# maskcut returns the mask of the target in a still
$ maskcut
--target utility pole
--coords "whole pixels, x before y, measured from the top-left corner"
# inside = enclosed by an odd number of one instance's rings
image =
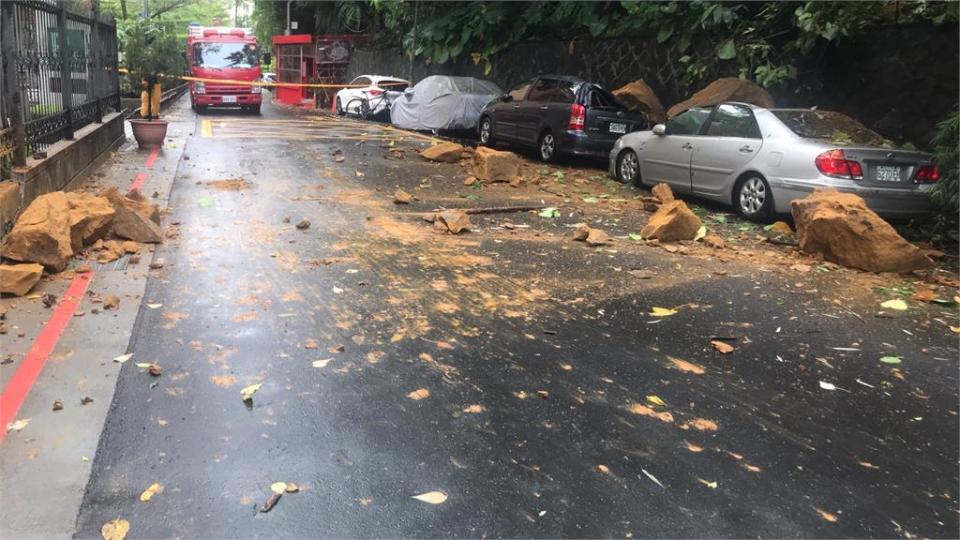
[[[286,27],[283,35],[291,35],[291,18],[290,11],[292,0],[287,0],[286,5]]]

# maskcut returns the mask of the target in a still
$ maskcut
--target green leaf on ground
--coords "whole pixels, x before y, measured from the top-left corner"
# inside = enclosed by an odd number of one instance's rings
[[[888,364],[900,364],[902,360],[901,357],[895,356],[885,356],[880,358],[880,362]]]
[[[639,234],[634,233],[630,233],[629,235],[628,233],[628,238],[633,241],[642,241],[642,236]]]
[[[554,218],[559,217],[560,214],[557,208],[553,207],[549,207],[544,209],[538,213],[539,216],[545,218]]]
[[[901,311],[908,309],[908,305],[905,301],[898,299],[893,299],[884,302],[880,304],[883,308]]]

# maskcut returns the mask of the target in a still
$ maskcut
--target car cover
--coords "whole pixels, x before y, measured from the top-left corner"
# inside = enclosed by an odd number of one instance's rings
[[[416,130],[471,130],[476,128],[481,111],[491,101],[503,93],[494,83],[469,77],[456,77],[435,75],[424,79],[402,93],[391,105],[391,123],[400,128]]]

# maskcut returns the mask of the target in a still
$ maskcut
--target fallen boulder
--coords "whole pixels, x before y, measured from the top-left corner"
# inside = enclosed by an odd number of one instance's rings
[[[667,112],[667,117],[672,117],[694,107],[711,106],[726,101],[734,101],[747,103],[770,109],[774,104],[773,99],[766,90],[752,82],[744,79],[730,77],[718,79],[696,93],[688,99],[672,106]]]
[[[33,263],[24,263],[22,264],[4,264],[0,265],[0,293],[22,296],[28,293],[36,283],[40,280],[44,268],[41,264]]]
[[[104,197],[95,196],[91,194],[67,192],[66,196],[69,204],[69,218],[71,233],[71,245],[74,252],[82,250],[84,246],[104,237],[110,229],[110,225],[115,213],[110,201]]]
[[[473,166],[475,176],[484,183],[504,181],[512,184],[519,181],[521,174],[521,159],[515,154],[508,151],[500,151],[481,146],[475,150]]]
[[[665,183],[657,183],[651,190],[652,196],[659,200],[660,204],[675,200],[675,197],[669,185]]]
[[[63,192],[53,192],[39,196],[23,211],[10,232],[4,239],[0,252],[3,257],[17,261],[39,263],[52,271],[59,272],[65,268],[73,253],[70,222],[70,201]]]
[[[839,192],[833,189],[817,189],[805,198],[792,200],[791,205],[800,248],[805,252],[822,255],[825,260],[871,272],[895,272],[900,273],[933,267],[934,263],[921,249],[905,240],[889,224],[868,208],[862,198],[853,194]]]
[[[664,107],[659,99],[651,88],[642,79],[631,82],[612,92],[629,110],[642,112],[646,114],[652,123],[662,123],[666,121],[666,115]]]
[[[434,215],[434,228],[442,232],[448,232],[452,234],[458,234],[471,228],[469,217],[464,211],[455,209],[439,212]]]
[[[605,245],[611,242],[609,235],[605,232],[599,229],[592,228],[585,224],[581,224],[574,232],[573,240],[578,241],[582,241],[591,246]]]
[[[656,239],[663,241],[691,240],[695,238],[701,226],[701,220],[680,200],[672,200],[661,205],[659,209],[651,216],[649,222],[641,231],[641,236],[645,239]]]
[[[444,142],[422,150],[419,154],[422,158],[432,161],[451,163],[455,163],[459,161],[465,149],[462,145],[451,142]]]
[[[163,233],[159,226],[160,218],[158,207],[143,200],[137,200],[121,195],[116,188],[109,188],[99,194],[109,201],[115,211],[111,229],[114,235],[126,239],[142,243],[159,243],[163,237]]]
[[[397,189],[394,195],[394,204],[408,204],[415,200],[413,196],[402,189]]]

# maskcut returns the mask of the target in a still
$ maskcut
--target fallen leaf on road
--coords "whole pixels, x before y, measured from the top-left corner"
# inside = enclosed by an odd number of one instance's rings
[[[707,227],[702,225],[701,226],[698,230],[693,240],[694,241],[698,241],[702,239],[706,236],[707,232]]]
[[[822,381],[819,381],[819,386],[820,388],[825,390],[834,391],[836,390],[836,386],[834,384]]]
[[[316,360],[312,362],[312,367],[319,368],[323,368],[327,366],[332,359],[323,359],[319,360]]]
[[[880,362],[888,364],[900,364],[902,360],[901,357],[895,356],[884,356],[879,359]]]
[[[677,313],[677,310],[668,308],[658,307],[653,307],[649,315],[656,317],[662,317],[671,316]]]
[[[246,387],[241,390],[241,396],[244,401],[252,401],[253,396],[262,385],[262,383],[258,383]]]
[[[287,488],[287,482],[276,482],[271,485],[271,490],[275,493],[281,494],[285,492]]]
[[[410,392],[407,397],[416,401],[422,400],[423,399],[429,397],[430,393],[428,389],[422,388],[417,390]]]
[[[161,303],[150,303],[152,304],[147,304],[147,307],[151,309],[157,309],[163,306],[163,304]]]
[[[722,354],[728,354],[734,351],[734,347],[725,342],[717,340],[712,340],[711,343],[714,349],[715,349]]]
[[[937,297],[936,291],[929,289],[921,289],[913,294],[910,298],[917,301],[926,302],[930,302],[934,301]]]
[[[651,417],[667,423],[672,423],[674,419],[670,412],[659,412],[639,403],[635,403],[629,407],[629,411],[634,414]]]
[[[701,431],[717,431],[718,427],[716,423],[710,420],[699,418],[694,418],[694,419],[686,422],[679,427],[685,430],[692,428]]]
[[[554,218],[559,217],[560,214],[557,208],[553,207],[549,207],[544,209],[538,213],[539,216],[545,218]]]
[[[478,404],[473,404],[463,409],[464,413],[476,414],[477,413],[482,413],[484,410],[483,406]]]
[[[31,419],[27,417],[26,419],[22,419],[12,422],[7,425],[7,432],[12,431],[19,431],[25,428],[29,423]]]
[[[300,489],[298,485],[294,483],[288,482],[286,484],[285,492],[288,493],[295,493],[299,492]]]
[[[699,478],[696,479],[702,484],[712,489],[717,489],[718,485],[719,484],[715,481],[709,481]]]
[[[687,450],[692,451],[690,452],[698,453],[703,451],[703,447],[693,444],[685,440],[684,439],[684,444]]]
[[[838,521],[837,516],[831,513],[818,508],[814,508],[823,520],[833,523]]]
[[[705,373],[705,369],[697,364],[680,359],[672,357],[668,357],[668,358],[675,368],[682,371],[696,374],[701,375]]]
[[[115,295],[110,295],[103,299],[102,305],[104,310],[114,309],[118,309],[120,304],[120,299]]]
[[[755,472],[753,473],[761,472],[761,468],[751,464],[747,463],[743,463],[742,466],[745,469],[750,472]]]
[[[148,373],[152,376],[156,377],[161,375],[163,369],[158,364],[152,363],[148,365]]]
[[[164,489],[164,486],[158,483],[153,483],[145,490],[141,494],[139,498],[141,502],[146,502],[152,499],[155,494],[162,493]]]
[[[440,491],[432,491],[411,497],[426,503],[436,505],[444,503],[448,497],[444,492]]]
[[[267,501],[259,509],[261,513],[266,513],[270,511],[275,506],[282,496],[282,493],[273,493]]]
[[[656,406],[660,406],[665,407],[666,403],[662,399],[655,395],[646,395],[646,401]]]
[[[133,353],[128,353],[130,354],[126,354],[118,356],[114,358],[113,359],[114,362],[119,363],[123,363],[130,359],[133,355]]]
[[[307,349],[317,349],[318,345],[315,340],[311,339],[308,339],[304,344],[304,348]]]
[[[124,540],[130,529],[130,524],[127,520],[121,519],[115,519],[105,523],[101,529],[101,533],[103,540]]]
[[[645,476],[658,485],[662,488],[666,487],[653,475],[644,469],[640,469]]]
[[[597,468],[601,473],[606,474],[610,474],[610,470],[609,469],[606,465],[600,464],[596,466],[598,467]]]
[[[898,299],[894,299],[883,302],[880,306],[887,309],[900,310],[908,310],[908,305],[902,300]]]

